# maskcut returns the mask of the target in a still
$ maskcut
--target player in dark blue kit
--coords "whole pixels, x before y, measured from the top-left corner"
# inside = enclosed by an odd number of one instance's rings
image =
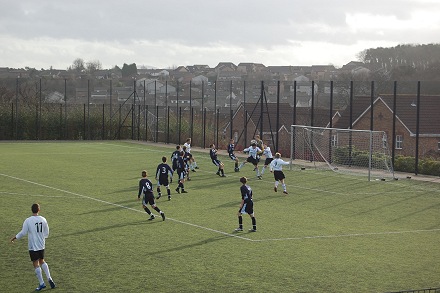
[[[185,164],[185,167],[186,177],[188,181],[192,180],[190,178],[190,165],[191,155],[188,151],[186,145],[182,146],[182,150],[184,153],[183,159]],[[191,171],[196,172],[193,168]]]
[[[216,149],[214,144],[211,144],[210,147],[210,158],[211,156],[212,163],[218,167],[218,171],[215,173],[221,177],[226,177],[226,175],[224,173],[224,165],[217,157],[217,149]]]
[[[176,170],[178,175],[178,187],[176,188],[176,192],[181,193],[187,193],[184,188],[184,184],[186,176],[186,164],[184,160],[185,152],[183,151],[181,151],[180,155],[177,161],[177,166]]]
[[[162,157],[162,163],[157,166],[156,175],[156,180],[158,180],[157,185],[157,191],[158,195],[156,199],[159,199],[161,196],[161,191],[160,187],[161,185],[165,186],[167,190],[168,200],[171,200],[171,193],[169,185],[169,181],[168,178],[173,175],[173,171],[167,163],[167,159],[166,157]]]
[[[139,186],[138,199],[139,200],[142,193],[143,197],[142,204],[145,211],[150,216],[149,220],[153,220],[155,217],[148,208],[146,204],[150,204],[152,208],[158,212],[161,216],[164,221],[165,219],[165,214],[156,206],[153,191],[153,185],[149,179],[147,177],[147,171],[143,170],[142,173],[142,177],[139,182]]]
[[[253,196],[252,189],[246,184],[247,182],[247,178],[245,177],[241,177],[239,181],[243,184],[242,185],[240,189],[241,191],[242,199],[238,213],[238,215],[239,227],[234,231],[243,231],[243,223],[242,214],[247,213],[251,217],[252,221],[252,229],[249,229],[250,232],[256,232],[256,220],[254,215],[253,204]]]
[[[231,160],[235,161],[235,166],[234,170],[235,172],[239,172],[240,171],[238,166],[239,162],[239,160],[236,156],[234,152],[235,150],[235,143],[234,139],[230,139],[230,142],[227,149],[228,154],[231,159]]]
[[[177,163],[178,159],[180,156],[181,151],[181,147],[182,146],[178,145],[176,146],[176,150],[173,152],[171,156],[172,168],[173,171],[176,171],[177,167]],[[172,176],[171,178],[170,183],[172,183]]]

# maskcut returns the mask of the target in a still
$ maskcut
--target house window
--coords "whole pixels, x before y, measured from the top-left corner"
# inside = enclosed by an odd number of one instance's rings
[[[337,147],[337,141],[338,139],[337,134],[333,134],[331,137],[331,143],[332,147]]]
[[[396,135],[396,144],[395,148],[398,149],[402,149],[403,145],[403,136],[401,135]]]

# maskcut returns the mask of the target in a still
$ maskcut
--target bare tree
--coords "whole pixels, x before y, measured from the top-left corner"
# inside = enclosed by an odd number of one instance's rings
[[[85,69],[85,63],[83,59],[82,58],[78,58],[74,60],[73,63],[72,67],[70,69],[75,71],[79,73],[84,71]]]
[[[91,75],[96,71],[98,70],[102,70],[102,65],[100,61],[98,60],[93,60],[95,61],[90,61],[86,63],[86,72]]]

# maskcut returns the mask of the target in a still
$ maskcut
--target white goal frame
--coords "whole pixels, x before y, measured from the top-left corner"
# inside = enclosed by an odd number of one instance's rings
[[[308,167],[310,168],[330,170],[340,173],[347,173],[353,175],[359,175],[368,176],[369,182],[373,176],[378,180],[385,180],[385,178],[395,178],[386,132],[382,131],[362,130],[334,128],[318,127],[299,125],[291,125],[291,149],[290,158],[292,164],[300,165],[303,169]]]

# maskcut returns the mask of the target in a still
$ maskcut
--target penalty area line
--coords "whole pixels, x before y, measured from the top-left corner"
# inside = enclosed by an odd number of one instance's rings
[[[0,173],[0,176],[6,177],[12,179],[24,182],[42,187],[69,194],[78,196],[87,199],[114,206],[141,213],[146,213],[143,211],[118,204],[113,203],[99,199],[61,189],[43,184],[20,178]],[[225,232],[194,224],[167,217],[166,219],[182,224],[187,225],[201,229],[232,237],[244,240],[252,241],[251,239],[244,237]],[[156,217],[160,217],[159,215],[155,215]]]
[[[346,234],[328,235],[306,236],[300,237],[296,237],[276,238],[268,239],[250,240],[254,242],[277,241],[301,240],[314,239],[318,239],[341,238],[359,237],[372,236],[393,235],[404,234],[415,233],[436,232],[440,232],[440,229],[421,229],[417,230],[394,231],[381,232],[359,233]]]

